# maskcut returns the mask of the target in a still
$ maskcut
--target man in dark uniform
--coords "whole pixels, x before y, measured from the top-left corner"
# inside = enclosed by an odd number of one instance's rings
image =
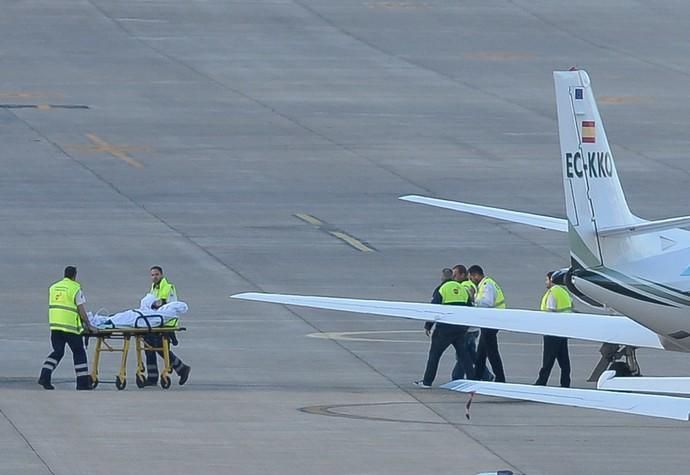
[[[563,387],[570,387],[571,380],[570,376],[571,368],[568,347],[568,338],[545,335],[543,337],[543,364],[535,385],[545,386],[548,382],[549,376],[556,360],[557,360],[561,370],[560,385]],[[550,312],[571,312],[573,308],[573,304],[572,299],[566,289],[553,283],[552,278],[553,272],[547,272],[545,282],[547,290],[542,299],[540,310]]]
[[[451,376],[453,380],[462,378],[464,371],[460,362],[464,351],[464,336],[467,330],[466,326],[430,322],[426,322],[425,327],[427,335],[431,334],[431,343],[426,368],[423,379],[415,382],[417,386],[424,388],[430,388],[436,375],[440,359],[444,351],[451,345],[456,349],[456,365]],[[466,288],[458,282],[453,279],[453,273],[451,269],[445,268],[442,272],[442,283],[435,289],[431,303],[447,305],[460,305],[469,306],[471,301]]]
[[[54,390],[51,380],[52,374],[64,355],[65,345],[69,345],[73,355],[73,360],[76,377],[76,390],[92,390],[92,385],[88,370],[87,357],[84,344],[83,334],[85,329],[95,331],[88,319],[85,308],[86,299],[81,289],[80,283],[76,281],[77,269],[71,265],[64,269],[64,278],[52,285],[49,290],[49,324],[51,332],[51,343],[53,350],[44,362],[38,382],[45,390]]]

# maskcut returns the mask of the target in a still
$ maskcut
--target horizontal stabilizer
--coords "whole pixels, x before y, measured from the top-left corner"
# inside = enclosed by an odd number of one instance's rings
[[[249,292],[234,295],[230,298],[360,313],[478,327],[544,335],[548,335],[656,349],[663,349],[657,334],[626,317],[577,313],[553,313],[530,310],[478,308],[473,307],[410,302],[403,302],[276,294]]]
[[[608,237],[620,235],[626,235],[642,234],[682,227],[690,225],[690,216],[681,217],[671,218],[653,221],[643,221],[637,224],[630,224],[621,226],[599,229],[598,233],[600,237]]]
[[[566,219],[552,217],[526,213],[465,203],[451,201],[420,196],[414,195],[407,195],[399,198],[401,200],[469,213],[536,227],[563,232],[568,232],[568,224]]]
[[[620,391],[646,393],[690,395],[690,378],[686,377],[615,377],[615,371],[607,371],[601,375],[597,384],[597,388],[601,390]]]
[[[690,399],[670,396],[643,394],[634,394],[613,392],[590,389],[577,389],[519,384],[456,380],[443,385],[442,388],[464,393],[475,393],[483,395],[561,405],[648,416],[686,421],[690,420]]]

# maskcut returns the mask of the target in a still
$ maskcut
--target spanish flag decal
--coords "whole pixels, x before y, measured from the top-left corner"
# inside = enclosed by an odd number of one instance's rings
[[[594,121],[582,121],[581,131],[582,143],[596,143],[595,123]]]

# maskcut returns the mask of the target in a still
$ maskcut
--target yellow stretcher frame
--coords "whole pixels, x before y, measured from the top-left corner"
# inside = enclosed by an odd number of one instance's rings
[[[173,327],[137,328],[124,328],[100,329],[95,333],[88,334],[90,338],[96,338],[95,350],[90,374],[93,389],[99,384],[99,366],[102,352],[117,352],[122,353],[119,371],[115,378],[115,384],[118,391],[126,388],[126,367],[131,338],[135,337],[135,346],[137,359],[136,380],[137,387],[142,388],[146,385],[146,371],[142,354],[146,351],[159,351],[163,352],[164,367],[160,374],[160,384],[163,389],[168,389],[172,383],[169,375],[173,372],[170,360],[170,340],[174,333],[187,330],[183,327],[177,326]],[[144,341],[144,337],[158,333],[161,337],[162,347],[155,347],[150,345]],[[123,340],[122,346],[117,347],[107,340]]]

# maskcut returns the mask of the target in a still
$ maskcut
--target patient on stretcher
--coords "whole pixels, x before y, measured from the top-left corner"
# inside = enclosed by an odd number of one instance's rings
[[[169,326],[174,326],[177,322],[179,316],[187,312],[188,308],[187,304],[181,301],[174,301],[166,304],[154,310],[152,307],[157,298],[152,294],[148,294],[142,298],[139,308],[126,310],[113,314],[107,315],[99,313],[93,314],[89,312],[88,316],[91,324],[100,329],[125,328],[149,328]]]

